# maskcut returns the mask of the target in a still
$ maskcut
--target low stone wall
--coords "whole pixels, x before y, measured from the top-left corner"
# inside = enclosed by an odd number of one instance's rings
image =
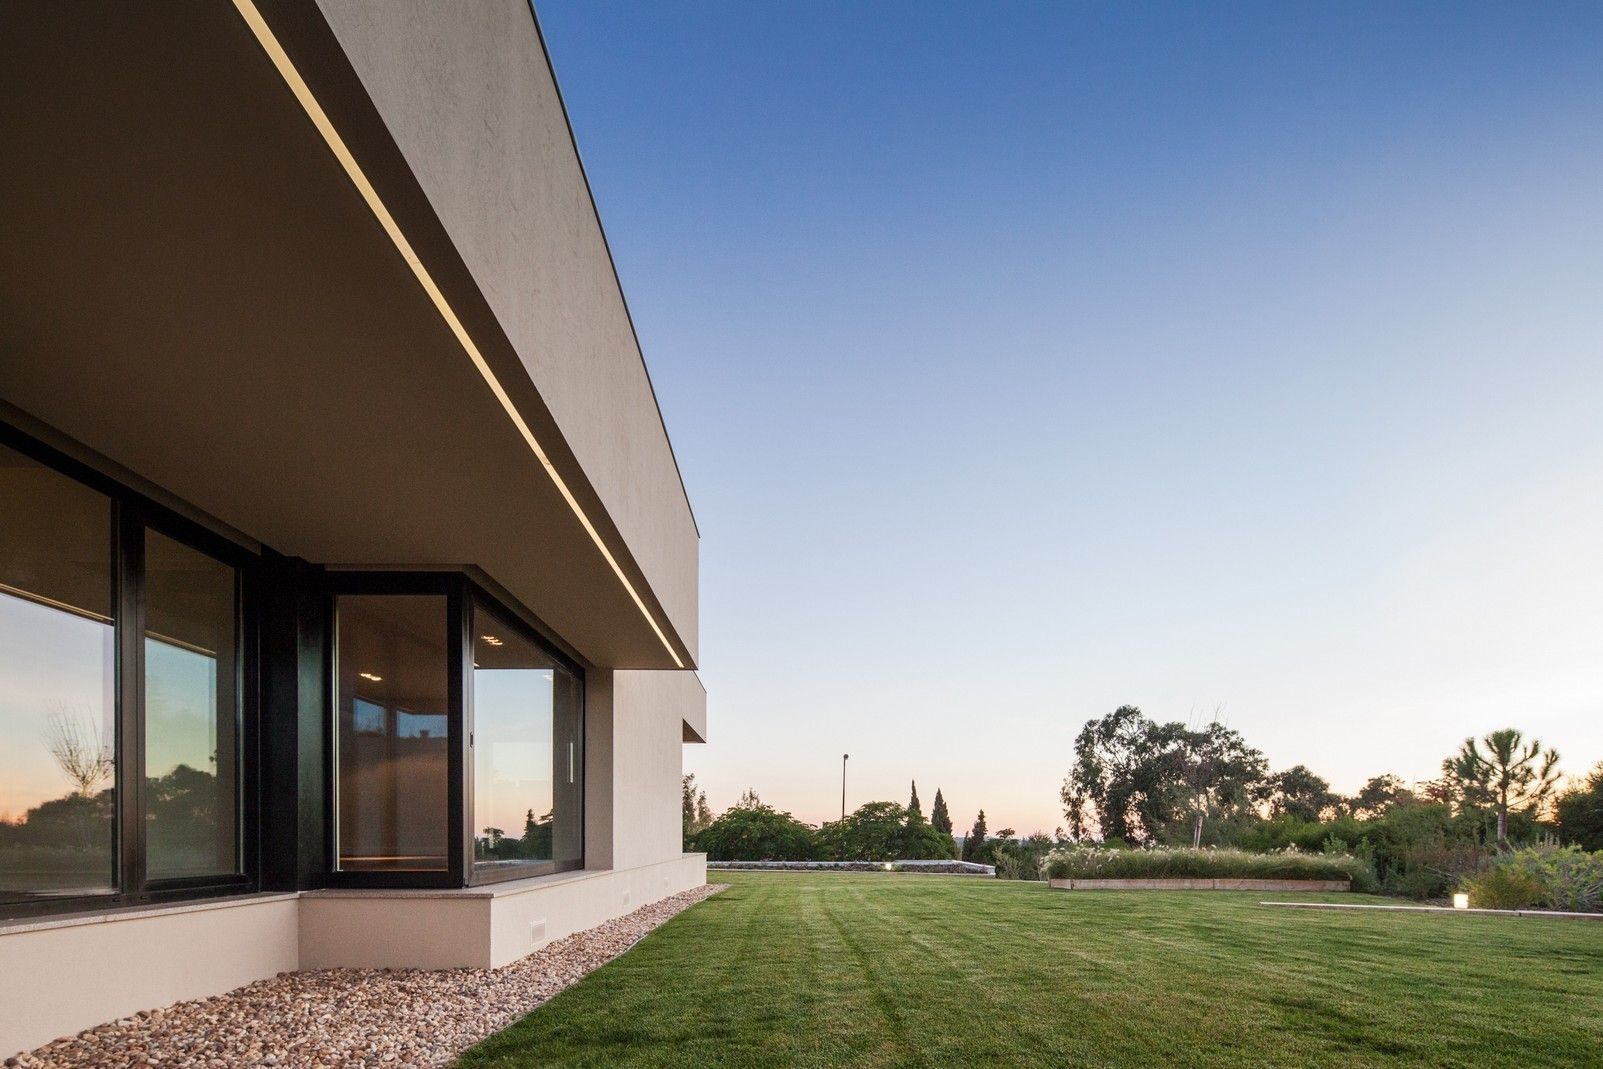
[[[890,872],[958,875],[995,876],[995,866],[960,861],[924,860],[904,860],[889,862],[851,861],[744,861],[706,862],[708,871],[809,871]]]
[[[1106,878],[1070,878],[1066,879],[1052,879],[1048,882],[1053,889],[1066,890],[1271,891],[1297,891],[1344,892],[1350,890],[1350,880],[1261,879],[1235,878],[1110,879]]]

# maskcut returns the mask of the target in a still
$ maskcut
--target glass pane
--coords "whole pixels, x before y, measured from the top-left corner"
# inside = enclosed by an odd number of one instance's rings
[[[449,770],[447,604],[443,595],[348,595],[337,598],[337,858],[341,871],[447,870]]]
[[[239,727],[236,577],[235,569],[157,532],[147,530],[145,550],[144,733],[146,775],[145,822],[147,841],[147,879],[159,879],[234,874],[239,871]]]
[[[474,606],[473,741],[472,821],[476,872],[529,863],[579,859],[582,842],[576,795],[570,785],[578,779],[579,759],[574,734],[576,681],[545,653],[487,607]]]
[[[112,509],[110,499],[6,447],[0,446],[0,901],[109,892],[115,886],[115,639],[113,626]]]

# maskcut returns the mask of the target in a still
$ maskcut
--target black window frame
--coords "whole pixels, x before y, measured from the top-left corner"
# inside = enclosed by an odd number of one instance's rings
[[[326,832],[325,879],[328,887],[359,889],[451,889],[499,883],[584,868],[587,842],[585,834],[587,805],[582,758],[579,763],[580,821],[580,857],[569,861],[533,861],[475,874],[473,860],[474,840],[471,809],[473,756],[472,701],[472,605],[481,601],[577,680],[581,741],[586,739],[586,678],[583,666],[558,648],[529,614],[495,595],[463,571],[332,570],[326,573],[324,676],[327,697],[325,731]],[[447,605],[448,737],[447,868],[443,870],[352,871],[339,869],[338,719],[337,600],[341,595],[444,595]]]
[[[0,922],[39,917],[93,913],[250,893],[260,887],[260,623],[261,555],[135,490],[97,468],[1,421],[0,444],[110,498],[112,516],[110,542],[113,583],[115,666],[114,740],[116,797],[112,833],[115,889],[108,892],[0,902]],[[144,710],[144,534],[148,528],[235,569],[237,729],[237,873],[149,880],[146,871]]]

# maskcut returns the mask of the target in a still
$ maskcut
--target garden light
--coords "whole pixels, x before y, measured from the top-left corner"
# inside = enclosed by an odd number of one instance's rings
[[[1465,909],[1469,908],[1469,897],[1467,893],[1460,892],[1453,895],[1453,908],[1458,909]]]

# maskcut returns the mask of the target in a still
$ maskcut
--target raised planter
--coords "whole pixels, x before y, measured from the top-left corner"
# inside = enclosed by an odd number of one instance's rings
[[[1107,878],[1054,878],[1049,881],[1051,888],[1061,890],[1106,890],[1229,891],[1350,891],[1350,880],[1214,878],[1111,879]]]

